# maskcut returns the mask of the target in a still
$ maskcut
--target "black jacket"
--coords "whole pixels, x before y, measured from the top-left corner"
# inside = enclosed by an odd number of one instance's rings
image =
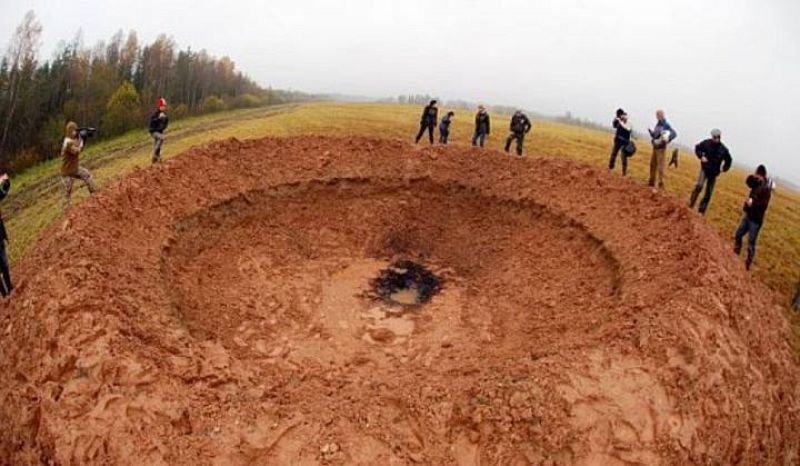
[[[750,174],[746,180],[746,184],[751,188],[749,198],[753,200],[752,205],[745,204],[743,209],[749,219],[755,223],[762,224],[771,196],[771,189],[767,180],[758,177]]]
[[[438,108],[430,105],[426,105],[423,110],[420,121],[420,124],[424,126],[435,126],[438,120]]]
[[[526,115],[522,114],[516,114],[511,118],[510,125],[510,131],[517,134],[524,134],[528,133],[532,129],[532,125],[530,121]]]
[[[695,145],[695,153],[698,158],[706,157],[707,162],[701,165],[707,177],[716,177],[722,172],[726,172],[731,168],[732,162],[731,156],[726,146],[722,143],[716,143],[711,139],[707,139]]]
[[[149,133],[163,133],[166,129],[168,125],[169,121],[166,113],[161,111],[157,109],[153,113],[150,118],[149,127]]]
[[[10,179],[4,181],[0,186],[0,200],[4,199],[10,191],[11,185]],[[7,232],[2,218],[2,214],[0,214],[0,243],[8,239]],[[4,246],[2,243],[0,246]]]
[[[490,134],[490,117],[488,112],[477,112],[475,119],[475,132],[479,134]]]
[[[629,142],[631,138],[632,131],[623,127],[620,123],[620,120],[617,118],[615,118],[611,126],[615,129],[615,140],[625,143]]]
[[[443,117],[439,125],[439,127],[440,131],[445,132],[449,132],[449,128],[451,123],[451,118],[450,116],[446,116],[444,117]]]

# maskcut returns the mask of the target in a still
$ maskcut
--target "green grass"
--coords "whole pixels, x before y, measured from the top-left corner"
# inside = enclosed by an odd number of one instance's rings
[[[339,136],[360,135],[411,140],[417,129],[420,107],[398,105],[318,103],[298,106],[286,106],[234,111],[181,120],[170,127],[163,151],[165,160],[196,145],[231,137],[243,139],[267,136],[288,136],[308,134]],[[800,262],[800,193],[781,187],[773,196],[759,242],[754,275],[789,300],[799,279],[797,266]],[[35,241],[43,229],[60,215],[60,186],[57,176],[60,161],[52,160],[36,166],[15,177],[13,191],[3,206],[11,239],[10,253],[13,263],[17,262]],[[606,166],[611,139],[610,133],[536,120],[532,134],[526,141],[527,150],[544,156],[571,158],[600,167]],[[108,141],[89,145],[81,162],[90,169],[98,185],[102,186],[140,167],[149,166],[151,141],[145,130],[138,130]],[[743,182],[746,172],[736,168],[720,177],[706,220],[729,242],[741,216],[741,205],[748,192]],[[680,168],[667,170],[667,190],[683,203],[687,200],[700,168],[693,154],[682,153]],[[456,110],[456,118],[452,126],[451,139],[456,144],[468,144],[472,129],[472,111]],[[630,160],[629,177],[646,182],[649,168],[649,144],[645,141],[639,141],[640,152]],[[508,126],[508,116],[493,115],[493,132],[488,141],[488,147],[501,148]],[[78,203],[87,193],[77,182],[74,203]]]

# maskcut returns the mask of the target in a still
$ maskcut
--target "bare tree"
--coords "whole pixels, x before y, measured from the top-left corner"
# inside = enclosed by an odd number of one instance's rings
[[[14,113],[16,108],[23,69],[34,69],[42,31],[42,25],[36,18],[33,11],[28,11],[22,22],[17,28],[10,42],[7,53],[10,75],[8,93],[8,107],[0,141],[0,161],[4,158],[4,151],[8,137],[8,133],[14,118]]]

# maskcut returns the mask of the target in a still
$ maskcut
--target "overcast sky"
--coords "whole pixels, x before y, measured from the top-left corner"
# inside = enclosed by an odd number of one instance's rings
[[[638,131],[653,125],[655,108],[664,108],[683,145],[691,145],[705,137],[710,129],[719,126],[735,160],[753,165],[763,161],[774,175],[800,182],[800,158],[795,126],[800,123],[800,0],[478,0],[332,0],[249,0],[67,1],[0,0],[0,43],[5,44],[26,11],[33,9],[44,26],[42,57],[49,58],[60,40],[71,39],[80,27],[86,44],[108,39],[118,29],[138,31],[141,40],[149,42],[162,32],[172,36],[181,48],[206,49],[213,54],[231,56],[239,68],[263,85],[315,92],[334,92],[378,97],[417,93],[523,107],[549,114],[571,113],[609,124],[617,107],[626,108]]]

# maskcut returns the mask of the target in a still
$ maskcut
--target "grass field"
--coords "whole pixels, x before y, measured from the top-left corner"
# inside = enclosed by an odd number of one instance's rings
[[[234,111],[178,121],[170,127],[163,151],[164,159],[176,155],[193,146],[228,137],[248,138],[310,134],[342,136],[362,135],[411,140],[417,129],[420,107],[395,105],[318,103],[296,106],[286,106]],[[783,295],[788,303],[800,278],[800,193],[782,187],[774,193],[760,237],[754,275]],[[2,207],[11,239],[10,252],[12,263],[17,262],[35,241],[42,230],[60,215],[60,186],[57,176],[60,160],[50,160],[14,177],[13,191]],[[544,121],[534,121],[534,131],[525,142],[528,149],[549,157],[573,158],[596,166],[606,166],[611,139],[609,133]],[[143,129],[109,141],[88,145],[81,162],[90,169],[98,185],[102,186],[138,168],[149,166],[151,139]],[[747,172],[736,168],[719,179],[707,218],[723,238],[730,239],[740,219],[742,202],[749,191],[743,183]],[[687,201],[698,172],[698,164],[693,154],[682,153],[680,167],[667,172],[667,189],[682,203]],[[456,144],[468,144],[472,129],[472,113],[456,110],[456,118],[452,127],[451,140]],[[630,160],[629,176],[646,183],[649,163],[649,146],[646,141],[639,141],[640,152]],[[489,147],[500,148],[507,133],[508,116],[493,115],[493,132],[488,141]],[[87,195],[81,183],[76,183],[75,204]],[[695,141],[681,141],[688,146]]]

